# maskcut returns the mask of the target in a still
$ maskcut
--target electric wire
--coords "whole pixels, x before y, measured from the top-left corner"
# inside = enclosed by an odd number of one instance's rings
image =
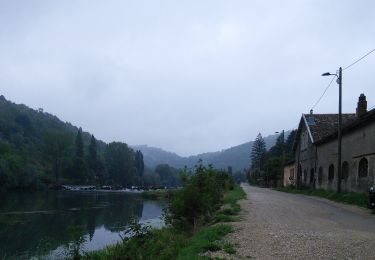
[[[373,49],[366,54],[349,65],[342,69],[345,70],[353,66],[359,62],[372,53],[375,52],[375,49]]]
[[[325,89],[322,94],[319,98],[315,103],[311,109],[313,110],[319,103],[329,88],[333,82],[336,77],[332,77],[332,78],[328,85]]]
[[[354,62],[347,66],[342,69],[342,70],[346,70],[351,67],[353,66],[365,58],[372,53],[375,52],[375,48],[373,49],[365,54],[365,55],[354,61]],[[315,108],[319,103],[331,85],[333,81],[336,77],[333,77],[332,79],[322,94],[316,102],[311,109],[315,109]],[[371,109],[375,107],[374,105]]]

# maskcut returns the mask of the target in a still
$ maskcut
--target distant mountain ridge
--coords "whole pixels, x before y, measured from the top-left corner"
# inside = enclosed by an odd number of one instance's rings
[[[230,148],[215,152],[209,152],[191,156],[185,157],[180,156],[175,153],[164,150],[160,148],[152,147],[145,145],[135,145],[130,147],[136,150],[140,150],[143,154],[145,163],[149,168],[153,169],[159,164],[167,164],[176,168],[182,168],[186,166],[189,168],[193,167],[201,158],[205,165],[211,164],[218,169],[227,169],[230,165],[234,171],[241,171],[244,169],[249,167],[250,163],[250,156],[253,140]],[[264,137],[266,143],[267,149],[274,145],[278,136],[277,134]]]

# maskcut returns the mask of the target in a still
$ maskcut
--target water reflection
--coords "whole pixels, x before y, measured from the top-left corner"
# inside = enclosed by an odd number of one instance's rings
[[[14,193],[0,194],[0,259],[4,256],[44,255],[54,251],[61,251],[61,245],[69,242],[68,228],[72,226],[80,226],[84,229],[86,241],[84,246],[85,250],[94,250],[119,241],[119,233],[124,230],[132,218],[141,221],[151,220],[160,224],[160,218],[164,204],[159,202],[151,201],[144,202],[139,195],[133,194],[105,192],[91,192],[61,191],[59,192],[27,193]]]

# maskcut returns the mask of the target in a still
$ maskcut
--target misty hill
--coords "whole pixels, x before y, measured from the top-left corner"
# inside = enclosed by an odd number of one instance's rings
[[[10,101],[6,100],[4,96],[0,96],[0,190],[7,189],[36,189],[50,187],[58,187],[62,184],[118,185],[128,187],[132,185],[138,185],[142,183],[156,185],[154,176],[145,176],[142,155],[128,147],[126,143],[114,142],[108,144],[96,139],[89,133],[67,122],[63,122],[55,116],[45,112],[41,109],[36,110],[21,104],[16,104]]]
[[[193,167],[199,159],[202,159],[204,164],[211,164],[218,169],[226,169],[230,166],[232,166],[233,171],[241,171],[244,169],[249,167],[250,163],[250,154],[253,142],[252,141],[220,151],[204,153],[187,157],[183,157],[171,152],[169,152],[159,148],[151,147],[144,145],[132,146],[134,149],[139,150],[143,153],[145,164],[152,169],[159,164],[168,164],[175,168],[183,168],[185,165],[189,168]],[[264,138],[268,149],[274,144],[278,135],[271,135]]]

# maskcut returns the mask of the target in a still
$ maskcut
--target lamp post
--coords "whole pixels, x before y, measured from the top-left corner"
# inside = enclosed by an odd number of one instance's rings
[[[342,132],[341,134],[342,126],[342,69],[340,66],[339,70],[339,74],[332,74],[328,72],[322,74],[322,76],[336,76],[337,78],[337,82],[339,86],[339,106],[338,125],[338,173],[337,188],[337,192],[340,193],[341,191],[341,182],[342,168],[341,164],[342,146]]]
[[[285,138],[285,134],[283,129],[281,133],[282,139],[282,160],[281,164],[282,172],[282,185],[283,187],[284,179],[284,168],[285,152],[285,140],[284,142]],[[278,134],[281,132],[276,132],[274,133]]]

